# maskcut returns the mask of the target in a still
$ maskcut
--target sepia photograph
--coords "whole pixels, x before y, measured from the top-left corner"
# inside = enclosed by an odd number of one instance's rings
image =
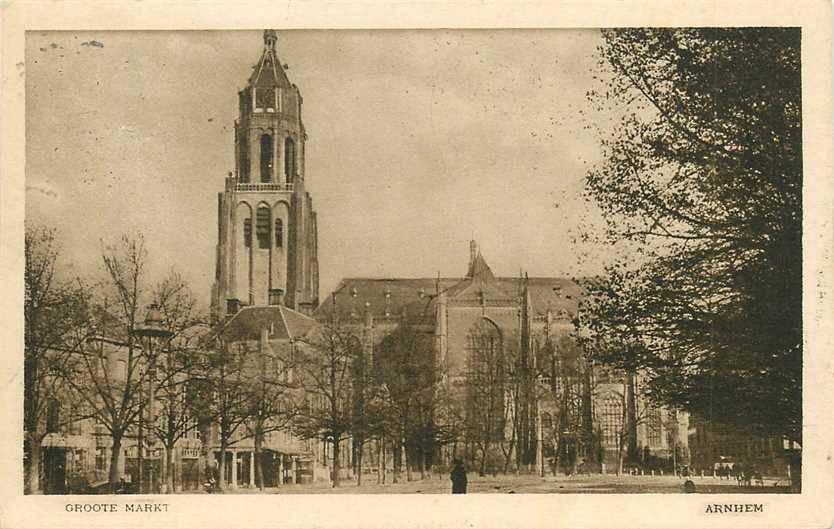
[[[22,490],[25,495],[138,494],[729,494],[801,494],[803,465],[803,165],[802,30],[798,27],[617,27],[593,29],[441,29],[154,31],[27,31],[25,35],[25,141],[24,348]]]

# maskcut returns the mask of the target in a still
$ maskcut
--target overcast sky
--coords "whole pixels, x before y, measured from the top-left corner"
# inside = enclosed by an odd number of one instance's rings
[[[586,205],[579,200],[584,173],[600,156],[595,126],[603,126],[608,117],[592,114],[584,95],[593,86],[600,35],[596,30],[459,30],[377,31],[279,31],[278,53],[304,97],[303,118],[308,133],[306,182],[318,213],[321,296],[326,296],[343,277],[462,276],[466,271],[469,239],[477,239],[489,264],[498,275],[563,276],[598,272],[595,260],[578,262],[580,250],[570,240]],[[237,97],[262,49],[262,31],[189,32],[32,32],[27,34],[27,222],[57,226],[63,249],[63,263],[75,273],[87,275],[99,266],[101,240],[111,241],[123,233],[143,232],[147,240],[153,276],[173,267],[184,274],[207,305],[214,273],[217,236],[217,197],[227,172],[234,168],[233,123],[237,113]]]

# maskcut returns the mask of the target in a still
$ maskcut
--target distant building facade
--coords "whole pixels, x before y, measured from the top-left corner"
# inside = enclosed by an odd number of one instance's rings
[[[759,472],[765,475],[790,477],[793,472],[800,473],[799,460],[801,456],[801,448],[797,443],[775,436],[762,436],[708,420],[693,414],[688,434],[691,451],[692,469],[709,475],[718,471],[720,467],[731,467],[735,465],[752,465]]]
[[[512,463],[544,471],[556,464],[568,471],[609,468],[612,472],[618,461],[620,447],[632,463],[650,456],[670,462],[687,454],[687,415],[678,413],[671,422],[669,410],[644,411],[646,404],[636,397],[634,377],[618,376],[589,364],[579,352],[571,335],[582,289],[572,281],[561,278],[496,277],[473,240],[466,276],[459,278],[346,278],[313,315],[322,322],[336,314],[360,328],[363,336],[371,336],[366,345],[369,354],[403,322],[433,337],[435,362],[443,384],[458,395],[457,401],[479,407],[467,381],[483,368],[478,359],[485,344],[503,359],[498,360],[506,388],[499,395],[502,417],[496,424],[504,433],[503,441],[514,435]],[[473,450],[464,439],[437,455],[446,464],[454,451],[474,461]],[[526,375],[520,384],[521,397],[510,395],[508,374],[511,367],[525,371]]]

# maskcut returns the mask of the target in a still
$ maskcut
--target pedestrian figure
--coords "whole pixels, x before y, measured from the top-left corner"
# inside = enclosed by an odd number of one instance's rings
[[[461,459],[455,459],[453,462],[454,466],[450,476],[452,483],[452,494],[465,494],[467,490],[467,477],[466,470]]]

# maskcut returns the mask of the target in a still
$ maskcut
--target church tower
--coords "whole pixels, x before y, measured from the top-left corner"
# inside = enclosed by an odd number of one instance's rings
[[[212,311],[215,317],[236,312],[243,305],[284,305],[309,315],[318,304],[318,273],[316,216],[310,195],[305,190],[305,166],[304,159],[306,135],[301,116],[302,98],[298,87],[290,82],[276,52],[277,34],[268,29],[264,34],[263,51],[245,87],[239,93],[239,117],[235,122],[235,171],[226,178],[224,191],[218,195],[218,235],[216,275],[212,293]]]

